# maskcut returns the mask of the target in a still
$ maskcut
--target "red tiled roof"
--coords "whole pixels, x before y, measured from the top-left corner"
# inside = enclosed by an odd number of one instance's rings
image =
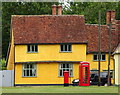
[[[88,50],[86,51],[91,52],[97,52],[98,50],[98,25],[92,25],[88,24],[90,25],[86,25],[86,33],[87,31],[86,35],[87,33],[88,45]],[[107,25],[101,25],[101,52],[108,52],[109,50],[109,29]],[[114,30],[112,30],[112,35],[111,40],[112,38],[111,43],[111,49],[113,50],[118,44],[118,32]]]
[[[85,25],[84,16],[76,16],[78,15],[71,16],[67,15],[63,15],[61,16],[13,16],[12,19],[12,27],[14,34],[15,44],[22,44],[39,43],[85,43],[87,40],[85,34]]]
[[[50,44],[57,43],[84,43],[88,42],[87,52],[97,52],[98,50],[98,25],[86,24],[85,25],[84,16],[72,15],[68,15],[54,16],[50,15],[46,16],[38,16],[40,15],[33,16],[29,16],[25,15],[27,16],[13,16],[12,19],[12,29],[13,31],[15,44],[32,44],[37,43],[41,44],[52,43]],[[101,52],[108,52],[109,48],[109,30],[107,25],[102,25],[101,28]],[[118,33],[120,33],[120,21],[118,21],[116,30],[112,30],[112,51],[118,44]]]

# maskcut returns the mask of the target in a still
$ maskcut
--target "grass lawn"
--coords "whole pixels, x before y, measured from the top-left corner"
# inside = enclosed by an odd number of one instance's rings
[[[2,89],[2,93],[118,93],[118,87],[110,86],[112,87],[106,87],[102,86],[104,87],[92,86],[85,87],[75,86],[64,87],[62,86],[37,86],[33,87],[34,86],[30,87],[3,87]]]

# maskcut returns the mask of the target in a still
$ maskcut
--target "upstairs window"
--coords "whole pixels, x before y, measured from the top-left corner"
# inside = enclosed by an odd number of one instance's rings
[[[101,61],[105,61],[106,59],[106,55],[105,54],[101,54],[100,59]],[[93,57],[93,61],[98,61],[98,54],[94,54]]]
[[[60,45],[60,51],[63,52],[72,52],[72,45],[68,44],[70,45],[66,44],[63,44],[65,45]]]
[[[38,45],[28,45],[27,48],[27,52],[31,53],[38,52]]]

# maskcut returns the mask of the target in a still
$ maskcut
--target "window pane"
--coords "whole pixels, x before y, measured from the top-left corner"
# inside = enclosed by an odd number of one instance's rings
[[[24,69],[27,69],[27,64],[24,64]]]
[[[65,70],[66,69],[63,69],[63,73]]]
[[[23,76],[26,76],[26,73],[25,75],[26,71],[24,69],[23,74]]]
[[[29,69],[29,64],[26,64],[27,69]]]
[[[73,76],[73,73],[72,75],[73,71],[71,69],[70,72],[70,76]]]
[[[32,69],[35,69],[35,64],[32,64]]]
[[[30,68],[34,67],[32,66],[34,65],[30,64]]]
[[[63,45],[61,45],[61,51],[65,51],[63,49]]]
[[[98,58],[97,54],[94,54],[94,56],[93,60],[98,60]]]
[[[69,68],[72,68],[72,64],[69,64]]]
[[[69,71],[69,69],[64,70],[67,71]]]
[[[69,68],[69,64],[65,64],[67,65],[66,68]]]
[[[60,64],[60,68],[63,68],[63,64]]]
[[[67,49],[67,45],[65,45],[65,51],[69,51]]]
[[[34,52],[34,50],[35,46],[33,45],[31,45],[32,49],[32,52]]]
[[[33,76],[36,76],[36,70],[33,70]]]
[[[35,45],[35,52],[38,52],[38,45]]]
[[[63,64],[63,68],[65,68],[65,64]]]
[[[30,76],[32,76],[33,72],[32,74],[32,70],[30,70]]]
[[[58,75],[62,76],[62,70],[60,70],[60,74]]]
[[[102,54],[102,60],[103,60],[107,59],[105,58],[105,54]]]
[[[68,51],[71,51],[71,45],[68,45]]]
[[[27,51],[30,52],[30,45],[27,46]]]
[[[29,70],[26,70],[27,74],[26,72],[26,76],[29,76]]]

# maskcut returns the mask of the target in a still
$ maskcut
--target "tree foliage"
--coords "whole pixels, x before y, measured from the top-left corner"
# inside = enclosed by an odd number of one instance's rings
[[[1,59],[0,62],[0,70],[6,70],[6,63],[5,59]]]
[[[70,2],[70,7],[68,8],[64,7],[64,14],[77,15],[84,15],[86,20],[86,23],[94,24],[98,23],[98,13],[100,9],[101,13],[101,23],[104,24],[105,24],[106,20],[106,11],[109,10],[114,10],[116,11],[116,15],[117,19],[119,19],[120,13],[120,1],[119,3],[117,2],[93,2],[95,3],[91,2],[72,2],[71,4]]]

